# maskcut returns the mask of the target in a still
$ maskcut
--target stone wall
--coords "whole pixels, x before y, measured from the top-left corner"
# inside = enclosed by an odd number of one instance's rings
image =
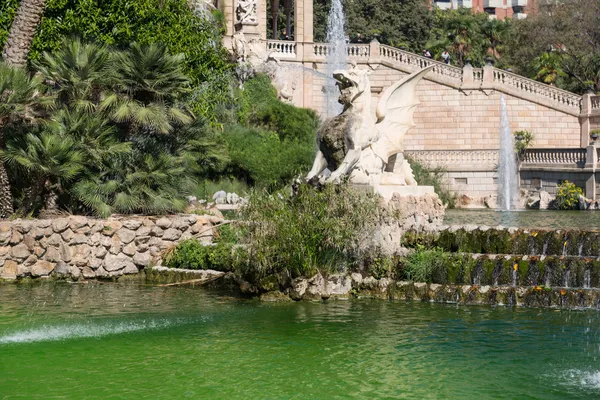
[[[161,217],[117,217],[104,220],[78,216],[48,220],[22,220],[8,221],[0,223],[0,278],[7,280],[26,277],[47,277],[51,275],[75,279],[110,278],[128,274],[136,274],[145,267],[160,261],[161,252],[181,241],[196,235],[203,241],[210,241],[212,237],[212,227],[222,218],[206,215],[178,215]]]

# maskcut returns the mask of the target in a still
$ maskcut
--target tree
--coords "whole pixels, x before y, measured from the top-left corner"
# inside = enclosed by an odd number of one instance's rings
[[[565,76],[561,79],[556,80],[558,86],[564,89],[582,93],[591,85],[596,91],[600,91],[600,26],[597,19],[600,14],[600,0],[572,0],[567,2],[555,2],[540,7],[539,13],[522,20],[513,22],[514,28],[508,48],[510,62],[518,73],[535,78],[540,71],[539,62],[549,57],[554,58],[552,62],[559,61],[560,65],[558,69],[564,72]],[[558,56],[544,56],[544,53],[554,53]]]
[[[6,63],[20,67],[26,65],[29,52],[33,42],[36,30],[44,12],[46,0],[21,0],[9,33],[3,53],[3,58]]]
[[[5,148],[5,136],[11,124],[20,124],[24,123],[35,124],[46,107],[51,107],[53,99],[45,94],[46,90],[41,76],[30,77],[24,69],[11,66],[0,62],[0,150]],[[9,178],[4,164],[4,160],[0,158],[0,218],[6,218],[14,212]]]
[[[429,36],[432,19],[426,3],[420,0],[344,0],[344,7],[346,18],[346,31],[351,38],[359,32],[366,42],[376,37],[381,43],[396,46],[404,45],[415,51],[421,51]],[[319,0],[314,2],[314,12],[315,16],[314,27],[315,41],[325,41],[325,28],[327,24],[327,16],[332,0]]]

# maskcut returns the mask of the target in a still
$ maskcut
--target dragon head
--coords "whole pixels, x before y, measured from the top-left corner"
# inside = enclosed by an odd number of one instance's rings
[[[370,71],[356,68],[354,64],[351,69],[345,70],[338,70],[333,73],[333,77],[337,81],[337,85],[340,90],[339,103],[346,106],[351,104],[361,95],[366,92],[370,94],[370,83],[368,75],[369,75]]]

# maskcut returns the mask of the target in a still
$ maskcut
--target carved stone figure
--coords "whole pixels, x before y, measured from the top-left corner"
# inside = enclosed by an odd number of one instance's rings
[[[237,0],[236,15],[236,23],[241,25],[247,24],[254,25],[258,23],[256,10],[257,8],[257,0]]]
[[[234,32],[233,36],[232,47],[233,53],[235,58],[238,63],[245,63],[248,57],[247,46],[248,44],[246,39],[242,30]]]
[[[348,177],[351,183],[370,185],[377,189],[384,185],[404,186],[416,184],[410,165],[403,157],[403,140],[406,133],[413,125],[413,113],[419,102],[416,96],[416,84],[427,74],[432,67],[426,68],[402,79],[385,90],[377,104],[376,115],[372,115],[371,104],[370,70],[360,69],[355,64],[348,70],[341,70],[333,73],[340,91],[339,102],[345,106],[341,114],[326,121],[320,129],[317,136],[319,149],[311,170],[307,176],[307,181],[318,179],[323,182],[339,182],[343,177]],[[332,173],[327,176],[327,169]]]

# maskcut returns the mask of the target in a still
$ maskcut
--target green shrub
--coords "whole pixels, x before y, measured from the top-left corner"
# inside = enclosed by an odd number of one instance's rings
[[[230,271],[232,268],[232,245],[228,243],[219,243],[212,245],[204,245],[194,238],[180,242],[171,252],[167,253],[164,258],[164,263],[167,267],[172,268],[197,269],[202,270],[211,269],[219,271]]]
[[[515,151],[519,160],[522,160],[526,150],[528,148],[531,146],[535,138],[534,133],[526,130],[514,131],[515,143]]]
[[[424,282],[431,283],[435,277],[442,275],[445,267],[445,261],[444,252],[442,248],[427,249],[419,245],[416,250],[407,257],[404,261],[404,267],[403,271],[405,279],[417,282]]]
[[[248,261],[240,265],[239,272],[250,281],[258,282],[263,277],[284,272],[293,277],[310,276],[317,272],[333,272],[345,270],[361,256],[358,245],[371,237],[374,227],[373,221],[377,219],[378,198],[371,194],[363,193],[344,185],[326,185],[319,190],[307,185],[301,185],[295,197],[285,190],[271,195],[263,191],[254,192],[250,198],[249,205],[242,210],[242,218],[245,224],[245,230],[242,239],[248,253]]]
[[[443,167],[430,168],[419,161],[408,157],[406,157],[410,164],[416,181],[420,186],[433,186],[435,192],[440,198],[443,204],[448,208],[455,208],[456,195],[450,191],[447,184],[445,183],[447,171]]]
[[[555,201],[555,208],[559,210],[568,210],[577,209],[579,201],[579,197],[583,195],[583,192],[581,188],[577,186],[573,183],[566,180],[558,185],[558,189]]]

